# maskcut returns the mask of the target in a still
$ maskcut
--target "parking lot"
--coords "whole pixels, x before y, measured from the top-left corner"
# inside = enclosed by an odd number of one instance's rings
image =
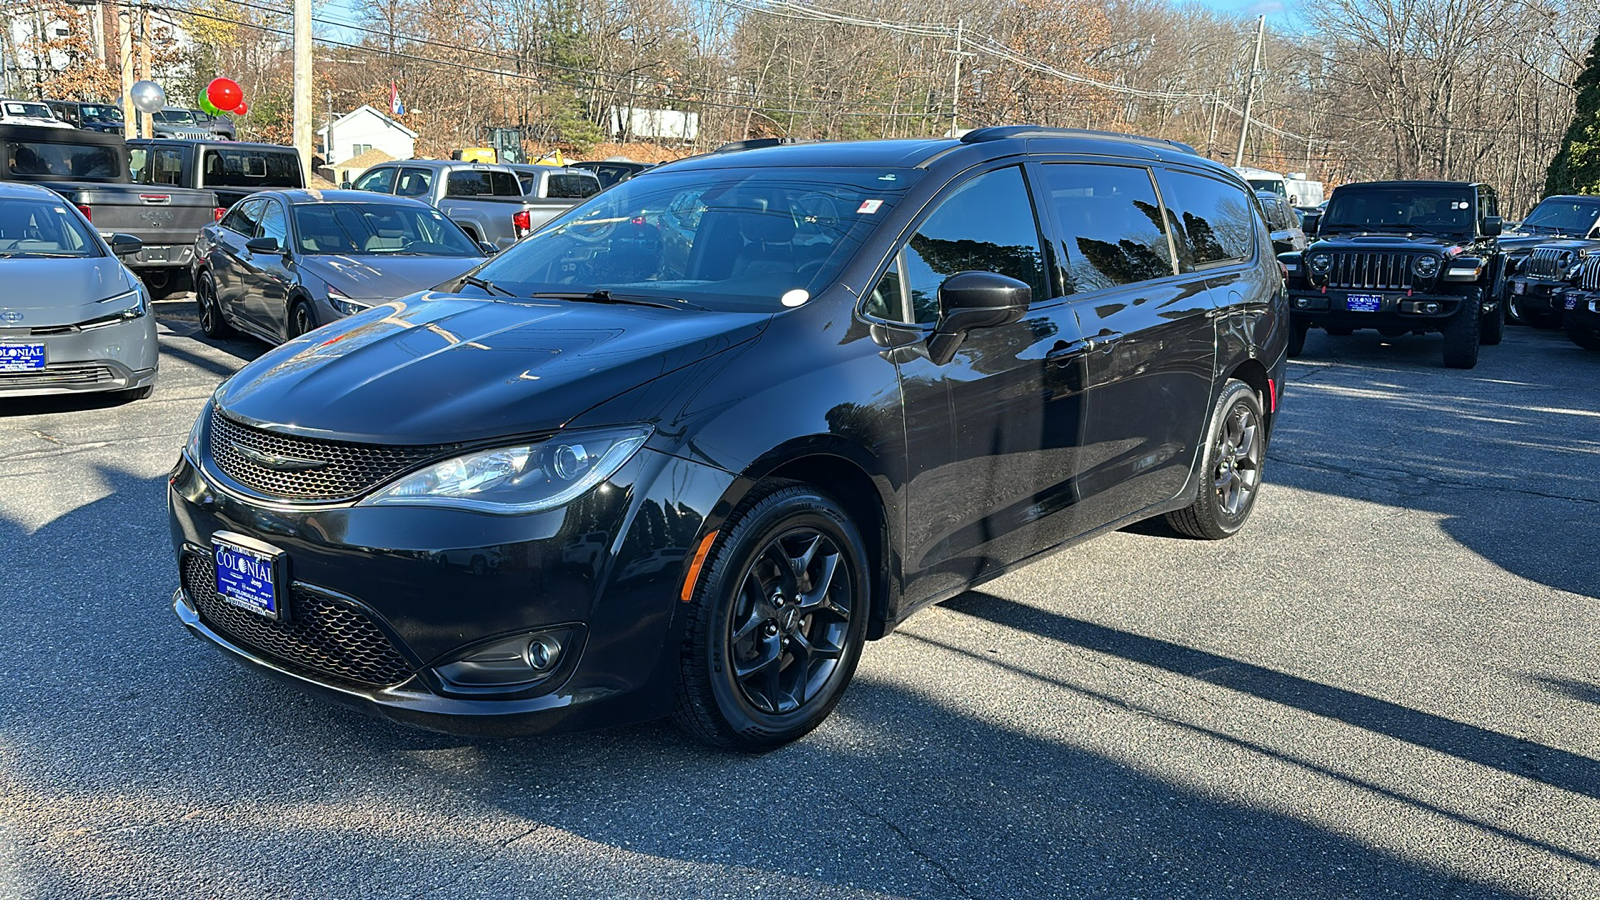
[[[1312,337],[1291,372],[1261,500],[1243,534],[1219,544],[1184,540],[1149,522],[1055,555],[925,613],[869,649],[837,713],[806,740],[759,758],[708,751],[663,723],[554,738],[473,741],[408,730],[321,703],[249,673],[187,635],[170,610],[176,575],[166,528],[165,477],[196,413],[217,381],[265,349],[252,341],[206,342],[184,303],[161,304],[162,378],[154,398],[124,405],[93,399],[5,401],[0,425],[0,896],[249,897],[586,896],[1031,897],[1592,897],[1600,895],[1600,405],[1600,360],[1555,333],[1516,327],[1469,372],[1438,367],[1438,338]]]

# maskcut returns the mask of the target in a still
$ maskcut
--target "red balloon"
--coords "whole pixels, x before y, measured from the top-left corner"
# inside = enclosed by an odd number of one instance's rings
[[[228,78],[220,77],[211,81],[207,87],[207,97],[214,106],[223,111],[234,111],[243,101],[242,90],[236,82]]]
[[[243,116],[248,114],[249,108],[245,102],[241,101],[237,107],[233,111],[235,115]]]

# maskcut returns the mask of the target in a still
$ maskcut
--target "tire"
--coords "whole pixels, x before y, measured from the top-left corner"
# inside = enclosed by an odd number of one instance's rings
[[[1473,369],[1478,361],[1482,319],[1481,309],[1482,291],[1474,290],[1462,296],[1461,307],[1453,317],[1445,323],[1443,330],[1443,347],[1442,358],[1444,367],[1458,369]]]
[[[290,309],[286,327],[288,339],[292,341],[317,327],[308,302],[302,299],[294,302]]]
[[[202,330],[209,338],[218,339],[228,338],[234,335],[234,330],[226,321],[216,297],[214,281],[209,271],[202,271],[197,279],[196,290],[196,301],[199,308],[200,324]]]
[[[1581,348],[1590,351],[1600,351],[1600,334],[1577,326],[1569,320],[1565,325],[1565,332],[1570,341]]]
[[[1493,312],[1482,313],[1482,320],[1480,326],[1480,344],[1484,346],[1494,346],[1502,343],[1505,324],[1505,307],[1503,303],[1497,303]]]
[[[1309,327],[1306,323],[1291,321],[1287,352],[1288,358],[1296,358],[1302,355]]]
[[[1166,519],[1171,527],[1189,537],[1210,540],[1227,538],[1238,532],[1247,520],[1259,491],[1267,445],[1267,436],[1260,398],[1250,386],[1237,379],[1229,379],[1215,404],[1206,429],[1200,471],[1202,475],[1194,501],[1189,507],[1167,514]]]
[[[688,626],[681,652],[678,694],[672,718],[683,731],[711,745],[751,752],[765,752],[800,738],[824,721],[842,696],[859,661],[871,605],[868,557],[856,527],[839,503],[807,484],[775,480],[761,484],[730,516],[700,571],[690,605]]]

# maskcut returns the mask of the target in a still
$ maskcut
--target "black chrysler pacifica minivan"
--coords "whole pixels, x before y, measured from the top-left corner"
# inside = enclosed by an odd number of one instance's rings
[[[606,726],[668,715],[709,743],[760,751],[797,738],[816,726],[840,699],[867,640],[883,636],[909,615],[1052,550],[1153,515],[1195,538],[1226,538],[1243,526],[1257,495],[1285,367],[1289,320],[1280,268],[1252,193],[1235,174],[1174,143],[1120,135],[1021,126],[978,130],[958,139],[800,144],[711,154],[658,167],[586,201],[531,237],[442,288],[381,305],[274,349],[224,382],[205,406],[170,481],[171,524],[181,582],[174,608],[188,629],[255,668],[395,720],[455,733],[525,733]]]

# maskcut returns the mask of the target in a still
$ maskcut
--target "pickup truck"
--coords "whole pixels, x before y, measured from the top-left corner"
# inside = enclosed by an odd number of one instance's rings
[[[150,187],[131,183],[125,142],[121,136],[75,129],[0,124],[0,181],[31,182],[50,188],[78,207],[101,234],[126,233],[139,238],[143,245],[139,252],[123,258],[125,263],[142,278],[154,293],[170,290],[184,277],[193,258],[194,240],[201,227],[215,220],[221,212],[213,192],[178,186]]]
[[[414,198],[436,207],[480,244],[502,250],[532,231],[533,210],[537,203],[524,196],[516,173],[504,165],[438,160],[406,160],[378,164],[361,174],[349,188]]]
[[[536,230],[550,220],[588,197],[600,192],[605,187],[595,172],[579,169],[534,165],[512,164],[506,167],[516,172],[524,194],[530,204],[530,230]]]
[[[298,152],[290,146],[222,140],[158,139],[128,139],[127,144],[132,181],[138,184],[161,187],[176,186],[208,190],[216,194],[219,206],[230,208],[241,199],[259,190],[304,188],[306,184]]]

